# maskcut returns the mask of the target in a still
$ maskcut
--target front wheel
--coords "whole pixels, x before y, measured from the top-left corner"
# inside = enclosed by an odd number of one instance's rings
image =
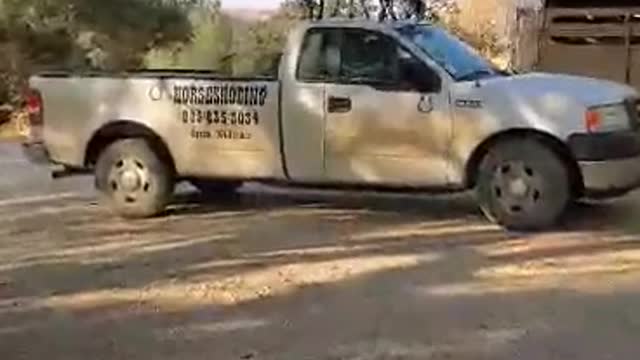
[[[116,141],[106,148],[100,155],[96,165],[96,186],[104,202],[117,213],[126,218],[145,218],[157,215],[164,210],[174,190],[174,180],[169,167],[143,139],[125,139]]]
[[[510,230],[540,230],[555,225],[563,215],[571,200],[571,190],[569,173],[563,161],[549,147],[538,141],[531,139],[515,139],[497,143],[487,154],[480,165],[476,187],[476,194],[482,210],[489,219]]]

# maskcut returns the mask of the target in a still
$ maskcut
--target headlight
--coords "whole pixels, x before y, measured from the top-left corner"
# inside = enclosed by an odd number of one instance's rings
[[[628,129],[630,126],[630,121],[627,109],[624,104],[616,104],[614,105],[608,105],[590,108],[586,113],[585,118],[585,126],[589,132],[608,132]]]

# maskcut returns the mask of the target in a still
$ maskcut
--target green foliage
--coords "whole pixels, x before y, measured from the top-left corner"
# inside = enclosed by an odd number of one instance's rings
[[[193,28],[193,34],[188,42],[180,42],[166,48],[154,48],[145,56],[145,67],[152,69],[183,69],[214,70],[222,74],[232,74],[232,39],[233,35],[230,18],[220,13],[218,9],[199,9],[190,15]]]
[[[268,20],[258,22],[247,27],[235,37],[234,68],[234,73],[241,76],[258,75],[263,75],[272,76],[276,75],[280,57],[286,40],[287,30],[291,27],[294,20],[290,18],[285,14],[281,14]]]
[[[194,9],[191,18],[194,35],[187,42],[177,43],[163,49],[152,49],[145,57],[145,65],[149,68],[210,70],[225,75],[251,76],[256,75],[276,75],[278,62],[286,37],[287,31],[295,20],[295,16],[286,8],[276,15],[266,20],[252,22],[230,17],[222,13],[218,7],[213,8],[209,7],[205,12],[201,9]]]
[[[142,62],[142,57],[148,49],[187,39],[191,31],[186,12],[193,4],[192,0],[43,0],[0,0],[0,50],[4,54],[0,64],[0,103],[16,100],[16,90],[27,75],[44,68],[72,69],[93,68],[111,70],[119,70],[139,67]]]
[[[90,67],[112,69],[135,66],[139,58],[140,52],[151,47],[160,46],[169,42],[184,40],[190,34],[190,24],[184,13],[182,2],[155,0],[2,0],[2,15],[0,27],[4,28],[12,42],[17,43],[21,50],[36,65],[71,67],[86,66]],[[99,62],[92,56],[97,48],[106,55]]]

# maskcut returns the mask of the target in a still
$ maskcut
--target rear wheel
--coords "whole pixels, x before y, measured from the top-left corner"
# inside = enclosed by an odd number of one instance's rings
[[[531,139],[514,139],[500,142],[490,149],[481,163],[477,179],[476,195],[483,211],[489,219],[509,229],[516,230],[539,230],[555,225],[563,215],[571,200],[571,189],[569,173],[563,161],[549,147],[538,141]]]
[[[96,166],[96,186],[101,196],[103,202],[120,215],[127,218],[143,218],[155,216],[164,210],[173,192],[174,182],[170,167],[153,150],[144,139],[125,139],[116,141],[110,145],[100,154]]]

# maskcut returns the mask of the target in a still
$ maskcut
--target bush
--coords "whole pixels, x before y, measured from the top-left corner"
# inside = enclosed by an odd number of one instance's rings
[[[501,37],[499,29],[500,25],[495,14],[500,14],[503,0],[484,0],[482,1],[467,1],[465,7],[455,6],[446,7],[443,11],[438,14],[438,18],[441,25],[468,43],[485,56],[501,67],[505,67],[504,58],[507,55],[508,45],[506,41],[506,35]]]
[[[276,76],[277,72],[279,61],[286,39],[289,30],[296,20],[287,16],[286,14],[280,14],[267,20],[259,21],[244,27],[242,31],[237,33],[234,37],[234,74],[241,76],[257,75],[270,76]]]
[[[75,70],[90,68],[110,70],[120,70],[139,67],[144,53],[150,48],[159,48],[166,44],[184,40],[192,32],[185,15],[190,2],[174,0],[0,0],[0,103],[18,104],[20,100],[20,90],[29,74],[48,68]]]
[[[174,44],[168,48],[160,49],[153,49],[145,56],[145,67],[156,69],[183,69],[214,70],[222,74],[228,75],[232,73],[232,32],[230,19],[218,11],[194,11],[190,17],[194,31],[188,42]]]

